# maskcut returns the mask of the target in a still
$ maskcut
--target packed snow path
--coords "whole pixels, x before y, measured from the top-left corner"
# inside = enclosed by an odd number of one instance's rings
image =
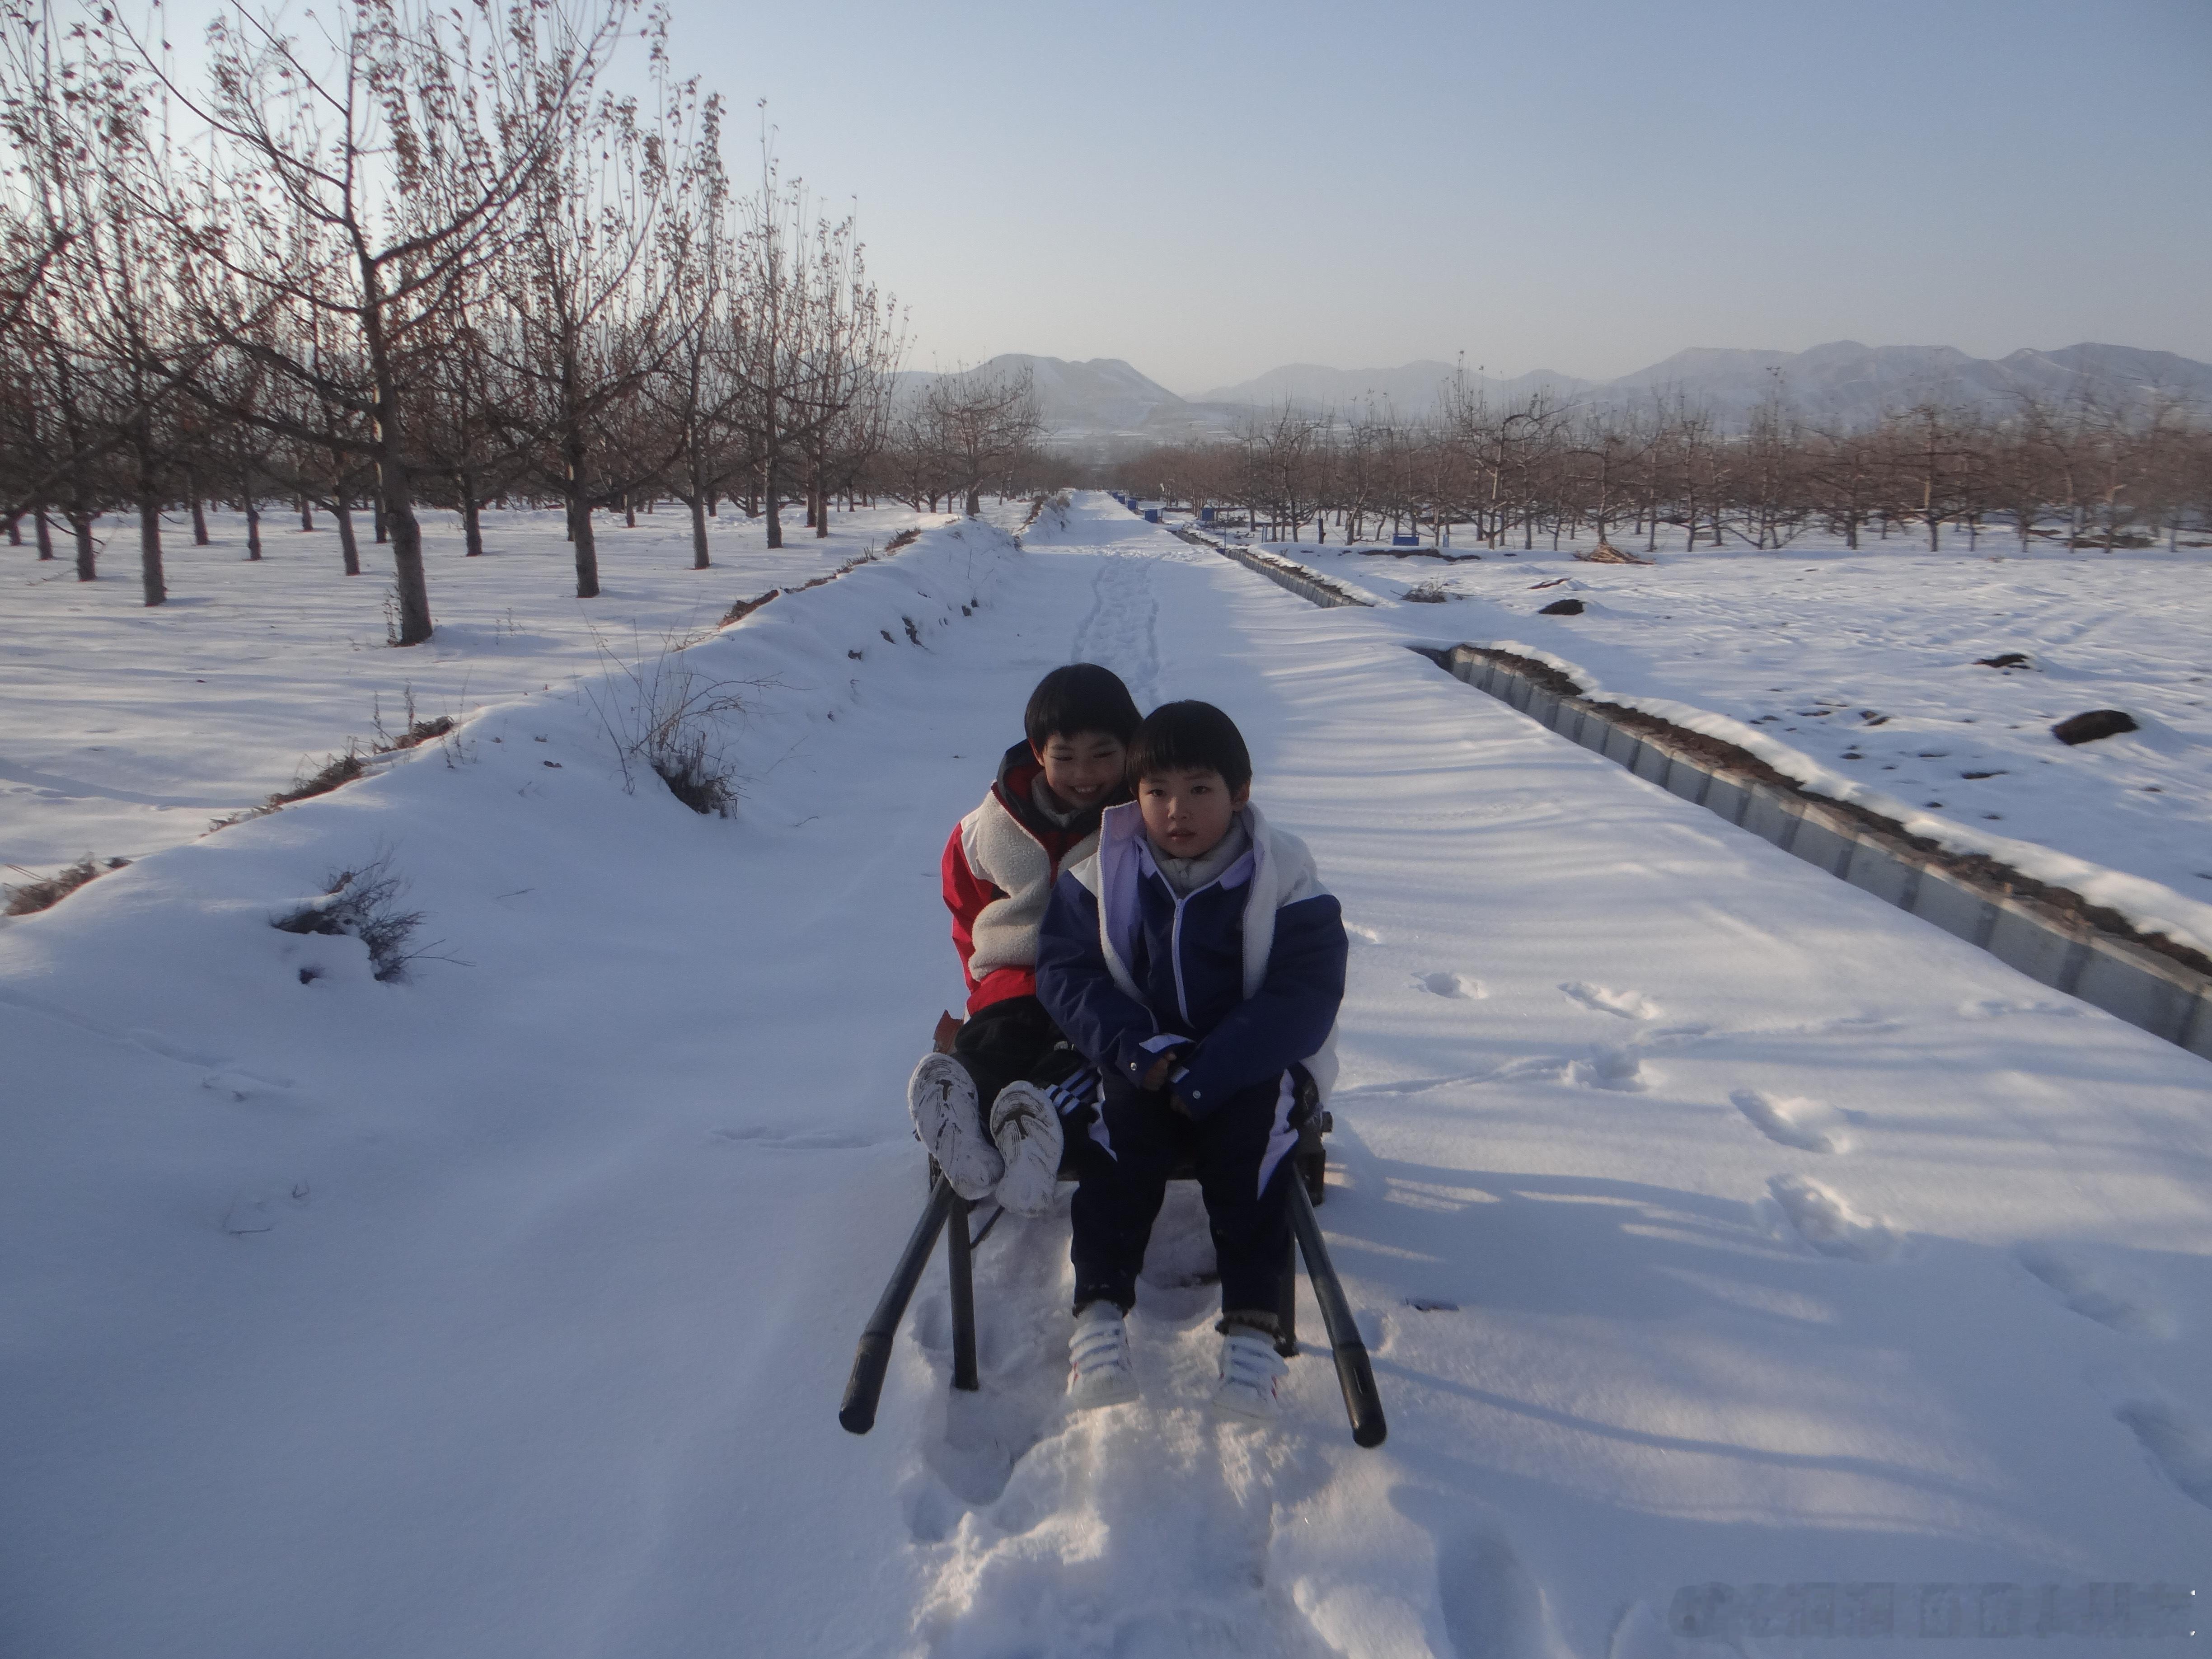
[[[1552,736],[1409,653],[1370,615],[1322,611],[1090,496],[1011,549],[986,526],[933,532],[902,559],[772,606],[692,654],[706,673],[751,680],[739,818],[698,819],[651,786],[626,795],[593,708],[558,693],[488,711],[455,765],[428,754],[337,795],[154,857],[0,934],[0,1046],[10,1059],[0,1181],[0,1649],[56,1656],[1301,1655],[1659,1656],[1723,1651],[1667,1634],[1674,1591],[1698,1583],[1893,1583],[1903,1630],[1923,1584],[2190,1583],[2212,1576],[2212,1066],[2061,996]],[[1214,1423],[1201,1407],[1214,1343],[1203,1228],[1187,1193],[1170,1197],[1133,1323],[1144,1402],[1076,1418],[1063,1409],[1066,1221],[1001,1224],[978,1257],[983,1392],[953,1397],[941,1267],[916,1298],[871,1437],[842,1434],[834,1412],[853,1341],[924,1197],[902,1079],[958,983],[934,886],[945,830],[977,797],[1037,675],[1076,656],[1116,667],[1140,699],[1207,697],[1244,726],[1270,817],[1308,837],[1354,934],[1325,1230],[1374,1353],[1393,1432],[1377,1452],[1351,1446],[1325,1352],[1295,1360],[1275,1432]],[[267,920],[382,844],[448,954],[398,986],[372,981],[356,942],[279,933]],[[2059,1638],[2037,1655],[2112,1650]]]

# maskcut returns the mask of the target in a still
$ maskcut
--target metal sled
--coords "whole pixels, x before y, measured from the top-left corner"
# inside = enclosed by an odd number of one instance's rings
[[[859,1341],[839,1413],[840,1425],[857,1435],[872,1428],[896,1331],[942,1232],[946,1232],[953,1337],[952,1387],[970,1392],[978,1389],[969,1200],[960,1198],[933,1164],[930,1198]],[[1302,1255],[1327,1332],[1355,1443],[1367,1449],[1382,1443],[1388,1429],[1372,1369],[1320,1230],[1314,1207],[1324,1200],[1326,1153],[1321,1137],[1334,1126],[1325,1110],[1308,1119],[1291,1156],[1295,1168],[1289,1198],[1293,1240],[1291,1259],[1285,1261],[1278,1306],[1281,1331],[1275,1346],[1286,1358],[1299,1352],[1294,1330],[1297,1259]],[[1173,1178],[1190,1178],[1186,1168]]]

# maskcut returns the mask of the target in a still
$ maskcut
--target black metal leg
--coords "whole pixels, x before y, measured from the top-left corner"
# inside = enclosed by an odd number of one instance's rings
[[[1382,1443],[1388,1431],[1370,1360],[1329,1256],[1310,1199],[1302,1182],[1292,1184],[1291,1199],[1293,1229],[1314,1289],[1330,1343],[1355,1443],[1366,1449]]]
[[[1296,1297],[1298,1257],[1296,1237],[1294,1233],[1286,1249],[1277,1309],[1279,1328],[1275,1343],[1276,1352],[1285,1358],[1294,1357],[1298,1351],[1296,1327]]]
[[[956,1197],[949,1218],[948,1261],[951,1308],[953,1327],[953,1354],[952,1388],[966,1391],[976,1391],[980,1386],[977,1371],[972,1261],[969,1225],[971,1201]]]
[[[839,1413],[840,1425],[854,1434],[866,1434],[872,1426],[896,1332],[957,1197],[949,1183],[940,1177],[861,1336]]]

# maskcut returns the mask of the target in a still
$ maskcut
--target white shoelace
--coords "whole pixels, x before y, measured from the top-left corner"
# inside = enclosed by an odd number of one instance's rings
[[[1238,1332],[1229,1336],[1224,1346],[1222,1381],[1225,1383],[1251,1387],[1272,1394],[1276,1378],[1286,1370],[1275,1352],[1271,1340],[1261,1334]]]
[[[1086,1318],[1078,1328],[1071,1347],[1071,1365],[1076,1375],[1083,1376],[1102,1369],[1127,1369],[1125,1327],[1120,1319]]]

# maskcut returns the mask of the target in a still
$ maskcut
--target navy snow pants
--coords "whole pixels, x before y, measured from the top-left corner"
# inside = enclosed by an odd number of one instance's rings
[[[1101,1115],[1079,1146],[1079,1185],[1072,1207],[1075,1310],[1100,1299],[1129,1310],[1149,1238],[1171,1170],[1187,1160],[1195,1164],[1216,1250],[1224,1316],[1273,1332],[1279,1325],[1276,1311],[1291,1243],[1287,1182],[1295,1178],[1292,1073],[1237,1091],[1198,1121],[1171,1107],[1165,1092],[1139,1092],[1116,1077],[1107,1079]]]

